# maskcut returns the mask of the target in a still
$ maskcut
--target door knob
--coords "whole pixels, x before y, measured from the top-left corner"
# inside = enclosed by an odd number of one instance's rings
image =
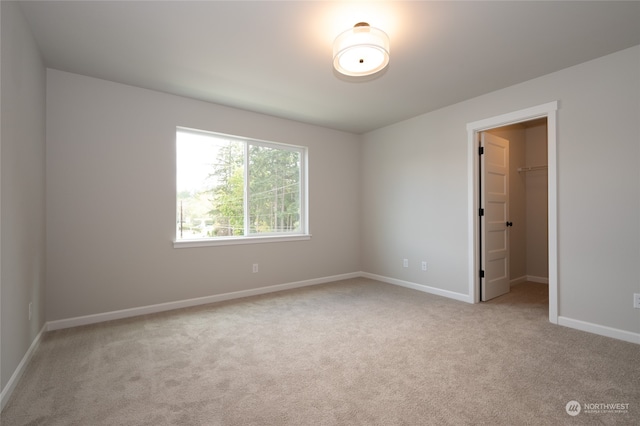
[[[509,227],[513,226],[513,223],[511,221],[507,221],[506,224],[507,227]]]

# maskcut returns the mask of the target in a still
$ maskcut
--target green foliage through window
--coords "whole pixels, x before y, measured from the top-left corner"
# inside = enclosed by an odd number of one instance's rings
[[[305,232],[303,219],[305,148],[244,139],[222,135],[179,128],[176,135],[177,171],[177,240],[276,234],[300,234]]]

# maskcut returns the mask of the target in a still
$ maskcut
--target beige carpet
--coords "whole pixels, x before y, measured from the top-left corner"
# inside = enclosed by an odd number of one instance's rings
[[[356,279],[268,295],[47,333],[1,417],[2,425],[478,425],[530,425],[638,424],[640,417],[640,346],[547,323],[547,286],[529,283],[515,286],[511,294],[487,303],[472,305],[366,279]],[[628,404],[627,413],[586,411],[587,404]],[[573,418],[564,409],[571,399],[580,402],[583,411]]]

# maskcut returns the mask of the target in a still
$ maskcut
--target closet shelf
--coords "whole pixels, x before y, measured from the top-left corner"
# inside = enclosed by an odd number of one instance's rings
[[[519,172],[525,172],[541,170],[547,170],[548,166],[546,165],[538,165],[540,166],[521,167],[516,170]]]

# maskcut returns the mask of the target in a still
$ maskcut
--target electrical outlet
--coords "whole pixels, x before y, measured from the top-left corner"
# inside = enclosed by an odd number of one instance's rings
[[[253,273],[257,273],[259,270],[259,266],[256,262],[256,264],[253,264],[252,271]]]
[[[634,296],[634,308],[639,309],[640,309],[640,293],[635,293]]]
[[[32,315],[32,302],[30,302],[28,306],[28,315],[29,321],[31,321]]]
[[[409,267],[409,263],[408,259],[403,259],[403,266],[404,268],[408,268]]]
[[[422,271],[426,271],[427,269],[427,263],[426,261],[422,261],[422,264],[421,265]]]

